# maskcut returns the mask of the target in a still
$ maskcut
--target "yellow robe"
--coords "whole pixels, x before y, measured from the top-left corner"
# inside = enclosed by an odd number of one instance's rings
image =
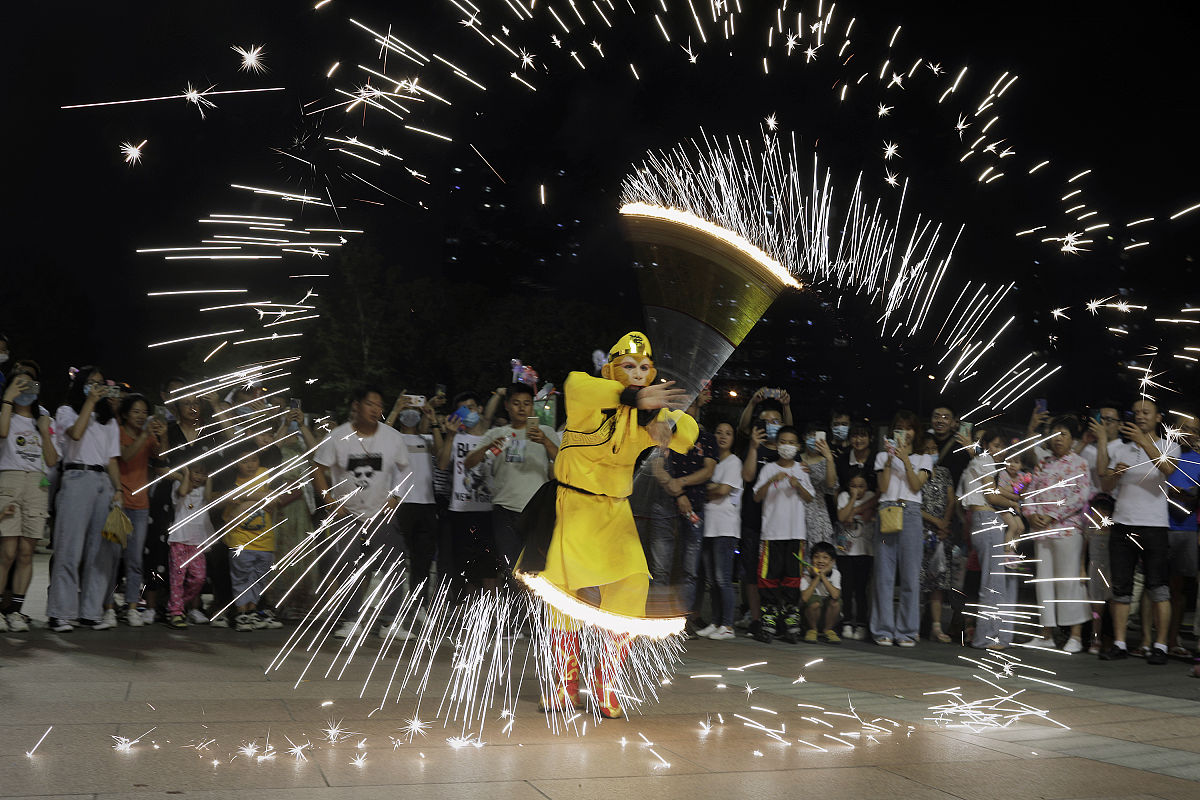
[[[556,503],[557,516],[542,577],[571,595],[587,587],[601,587],[602,609],[632,616],[644,616],[650,574],[628,501],[632,490],[634,465],[641,452],[655,444],[645,427],[638,426],[637,409],[621,405],[619,397],[625,386],[619,382],[572,372],[564,384],[567,421],[554,471],[559,482],[593,493],[589,495],[563,487],[558,488]],[[674,421],[676,428],[669,448],[685,454],[699,435],[697,422],[683,411],[659,410],[657,418]]]

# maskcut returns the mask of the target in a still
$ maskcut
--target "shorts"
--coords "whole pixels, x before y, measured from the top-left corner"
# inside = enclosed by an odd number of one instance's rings
[[[1153,602],[1164,602],[1170,599],[1167,585],[1169,576],[1168,529],[1164,527],[1140,527],[1116,523],[1110,528],[1109,551],[1112,590],[1114,602],[1130,604],[1134,594],[1133,580],[1135,569],[1140,560],[1143,570],[1145,588]]]
[[[44,535],[48,509],[48,485],[42,471],[6,470],[0,473],[0,514],[11,507],[13,513],[0,520],[0,538],[20,537],[39,539]]]
[[[1190,578],[1197,576],[1198,571],[1198,560],[1200,560],[1200,547],[1198,547],[1198,532],[1170,530],[1168,533],[1169,575]]]
[[[805,604],[808,607],[824,607],[832,601],[831,597],[827,595],[817,595],[814,591],[814,593]]]

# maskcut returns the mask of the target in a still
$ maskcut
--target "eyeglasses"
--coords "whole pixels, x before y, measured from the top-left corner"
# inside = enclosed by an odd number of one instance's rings
[[[1120,417],[1100,417],[1101,422],[1110,423],[1120,422]]]
[[[931,419],[938,420],[950,420],[953,418],[951,414],[933,414]]]

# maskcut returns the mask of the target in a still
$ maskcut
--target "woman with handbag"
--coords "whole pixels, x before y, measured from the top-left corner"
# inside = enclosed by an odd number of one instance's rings
[[[912,411],[901,410],[892,418],[892,438],[885,439],[885,449],[876,456],[875,466],[880,496],[880,526],[874,549],[874,587],[871,629],[876,645],[914,647],[919,636],[920,610],[920,577],[923,549],[922,489],[932,472],[932,462],[928,455],[912,452],[917,440],[917,417]],[[899,583],[898,608],[894,606],[893,597],[898,575]]]

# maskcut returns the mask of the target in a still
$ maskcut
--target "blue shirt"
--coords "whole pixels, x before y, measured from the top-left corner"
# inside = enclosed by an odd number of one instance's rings
[[[1177,470],[1168,479],[1169,484],[1194,493],[1200,480],[1200,454],[1192,451],[1180,454]],[[1168,503],[1169,525],[1169,530],[1188,531],[1197,531],[1198,525],[1194,501],[1190,507],[1194,510],[1186,516],[1174,503]]]

